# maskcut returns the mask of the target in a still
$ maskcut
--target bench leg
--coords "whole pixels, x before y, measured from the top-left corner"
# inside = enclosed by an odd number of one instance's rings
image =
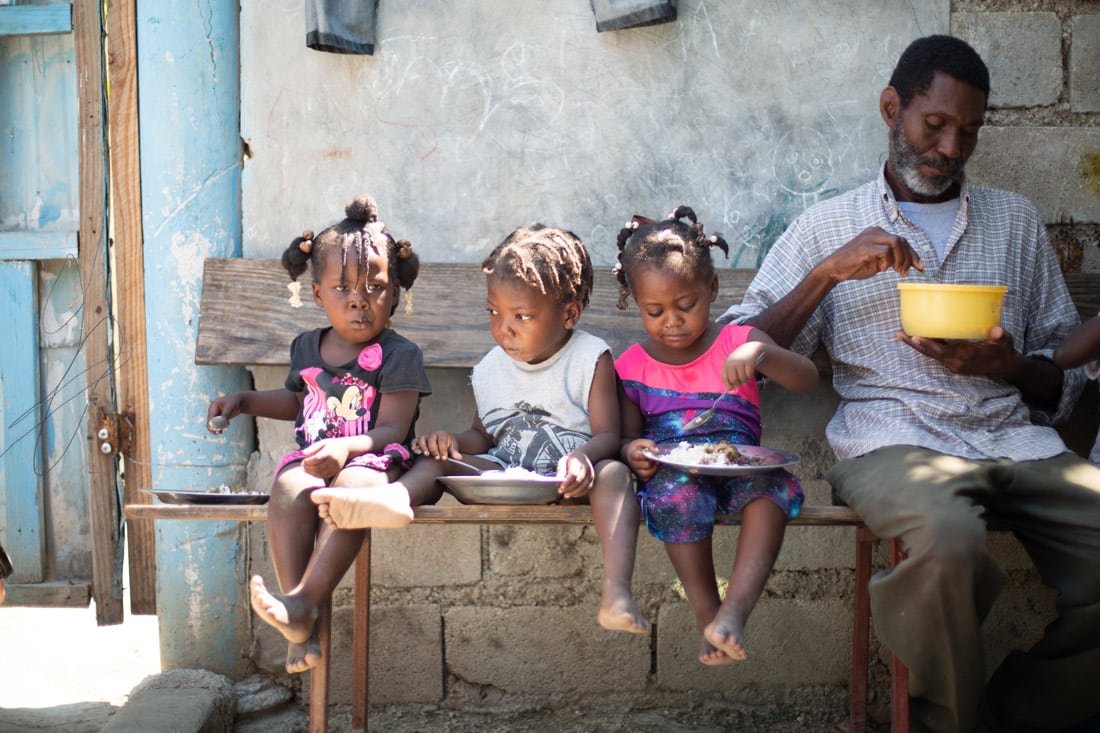
[[[869,583],[871,572],[873,549],[877,539],[866,527],[857,527],[853,642],[850,693],[851,729],[853,733],[863,733],[866,728],[866,708],[869,661],[870,615]],[[898,657],[892,655],[890,664],[891,676],[891,733],[909,733],[909,721],[908,670]],[[891,561],[894,566],[904,557],[899,540],[894,539],[891,548]]]
[[[370,577],[371,551],[371,530],[366,528],[363,543],[355,563],[354,595],[352,695],[352,728],[358,730],[366,731],[369,705],[369,630],[371,581]]]
[[[908,670],[896,655],[891,658],[891,732],[896,733],[909,733],[909,705],[908,682]],[[895,565],[906,556],[897,540],[892,540],[891,555],[892,564]]]
[[[870,626],[870,607],[868,583],[870,579],[873,549],[877,539],[866,527],[857,527],[856,534],[855,581],[853,618],[852,653],[850,677],[850,728],[853,733],[864,733],[866,725],[867,689],[868,683]]]
[[[331,623],[332,617],[331,600],[320,606],[317,622],[317,629],[321,658],[319,663],[311,671],[311,683],[309,709],[309,733],[327,733],[328,725],[329,679],[331,655]]]

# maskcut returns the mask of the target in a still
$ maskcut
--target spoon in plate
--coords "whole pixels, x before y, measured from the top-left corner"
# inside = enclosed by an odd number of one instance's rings
[[[448,456],[445,460],[460,466],[464,467],[473,471],[478,475],[481,475],[485,470],[471,464]]]
[[[722,392],[714,401],[711,407],[698,414],[682,427],[682,431],[685,432],[696,429],[710,421],[716,413],[716,407],[718,402],[730,394],[729,392]],[[754,364],[758,366],[764,359],[765,354],[761,351]]]

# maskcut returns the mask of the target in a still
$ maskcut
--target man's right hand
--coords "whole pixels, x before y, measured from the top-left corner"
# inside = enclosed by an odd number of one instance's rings
[[[906,239],[889,233],[878,227],[869,227],[826,258],[820,265],[835,284],[843,281],[866,279],[891,268],[903,277],[907,277],[911,268],[923,272],[924,266],[919,257],[910,246]]]

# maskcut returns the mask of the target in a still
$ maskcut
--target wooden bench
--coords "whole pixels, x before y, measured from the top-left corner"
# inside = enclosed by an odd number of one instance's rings
[[[290,307],[286,276],[277,259],[209,259],[205,262],[203,288],[195,361],[201,365],[288,365],[290,340],[302,330],[326,325],[324,314],[305,297],[301,310]],[[412,313],[398,313],[394,327],[421,346],[428,367],[471,367],[494,345],[484,317],[484,278],[476,264],[425,263],[412,291]],[[855,577],[850,694],[851,731],[865,731],[870,632],[869,583],[875,538],[863,525],[858,515],[844,506],[805,506],[791,526],[855,527]],[[498,506],[447,505],[417,507],[414,522],[428,524],[591,524],[591,512],[586,506]],[[371,535],[368,530],[354,570],[352,726],[365,731],[368,711],[368,685]],[[636,312],[616,310],[617,286],[608,267],[598,267],[592,301],[582,318],[582,328],[605,339],[617,354],[644,336]],[[264,505],[198,505],[129,504],[124,508],[127,519],[160,519],[266,521],[267,511]],[[323,609],[319,623],[323,661],[311,672],[310,731],[327,731],[331,609]],[[1100,311],[1100,275],[1067,278],[1084,318]],[[892,666],[892,729],[907,730],[908,700],[905,669],[895,660]],[[721,270],[718,304],[739,302],[755,270]],[[828,373],[828,361],[819,356],[819,366]],[[303,279],[303,295],[309,292],[308,273]]]

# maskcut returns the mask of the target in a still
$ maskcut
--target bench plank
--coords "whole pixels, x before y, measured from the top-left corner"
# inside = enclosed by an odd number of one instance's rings
[[[313,303],[309,272],[300,277],[302,307],[290,306],[289,278],[277,259],[207,258],[205,263],[195,362],[202,365],[289,365],[290,341],[301,331],[328,325],[323,311]],[[485,311],[485,277],[476,263],[422,263],[419,276],[411,292],[412,313],[405,313],[401,304],[395,316],[395,329],[421,347],[427,367],[471,367],[494,346]],[[617,310],[618,284],[608,267],[597,267],[591,304],[582,317],[582,328],[606,340],[616,354],[645,337],[636,309]],[[718,303],[739,303],[756,270],[721,270]]]
[[[465,524],[592,524],[591,508],[586,505],[421,505],[415,509],[415,522],[422,524],[460,523]],[[125,516],[130,519],[167,519],[253,521],[267,521],[267,505],[184,505],[162,504],[131,504],[125,506]],[[844,506],[804,505],[798,517],[788,523],[792,526],[859,526],[863,523],[854,511]]]
[[[202,365],[289,365],[290,342],[299,332],[328,325],[322,310],[312,303],[310,273],[302,275],[302,307],[290,306],[289,278],[277,259],[233,258],[207,258],[205,263],[195,362]],[[477,263],[422,263],[420,274],[412,290],[412,313],[405,313],[401,305],[395,317],[395,329],[421,346],[427,367],[471,367],[494,345],[485,314],[485,278]],[[635,308],[617,310],[618,284],[608,267],[596,267],[592,302],[582,317],[581,327],[608,342],[616,354],[645,337]],[[1067,274],[1066,283],[1083,319],[1100,313],[1100,274]],[[756,270],[723,268],[719,272],[720,290],[716,304],[739,303]],[[827,360],[822,353],[817,362],[827,371]]]

